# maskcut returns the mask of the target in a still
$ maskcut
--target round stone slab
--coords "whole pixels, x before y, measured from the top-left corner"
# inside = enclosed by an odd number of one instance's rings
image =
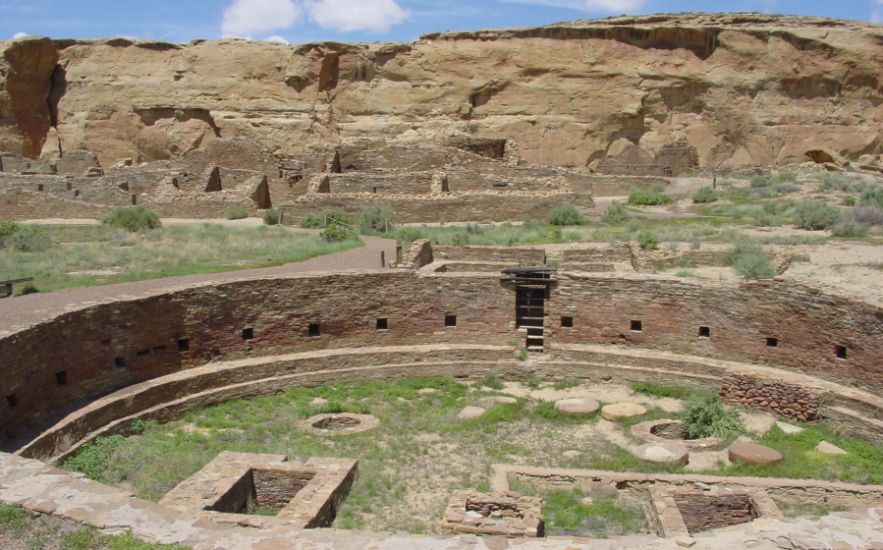
[[[484,408],[475,406],[466,406],[458,413],[457,418],[463,420],[476,418],[484,414],[487,411]]]
[[[640,416],[646,414],[647,410],[644,406],[633,403],[618,403],[606,405],[601,409],[601,414],[603,418],[609,421],[613,421]]]
[[[784,458],[782,454],[771,448],[761,445],[753,443],[737,441],[730,446],[728,450],[729,459],[733,462],[741,462],[756,465],[774,464],[780,462]]]
[[[687,464],[689,459],[689,452],[687,448],[677,443],[671,442],[661,442],[642,445],[632,450],[632,454],[638,458],[648,462],[668,464]]]
[[[596,400],[588,398],[584,398],[580,399],[566,399],[555,402],[555,407],[559,412],[570,415],[587,415],[595,413],[599,408],[599,404]]]

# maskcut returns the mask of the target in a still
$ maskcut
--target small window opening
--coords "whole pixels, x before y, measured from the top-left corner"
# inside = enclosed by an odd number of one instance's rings
[[[839,359],[843,359],[843,360],[847,359],[847,347],[842,345],[837,345],[835,349],[836,357]]]
[[[119,368],[123,368],[126,366],[126,362],[125,358],[121,357],[116,357],[114,360],[115,367]]]
[[[706,338],[710,338],[711,334],[711,330],[710,327],[706,326],[700,326],[699,329],[699,337]]]
[[[188,351],[190,348],[189,343],[189,339],[179,339],[177,342],[177,346],[179,351]]]
[[[16,408],[18,405],[18,400],[16,394],[12,394],[7,396],[6,397],[7,404],[9,408]]]
[[[766,339],[766,343],[767,347],[773,348],[777,348],[779,343],[778,344],[778,339],[774,337],[767,337]]]
[[[631,320],[630,325],[630,330],[634,332],[642,332],[642,321],[640,320]]]
[[[310,324],[309,325],[309,336],[312,337],[319,337],[321,334],[320,328],[320,324],[318,323],[312,323]]]
[[[147,349],[140,350],[137,352],[137,356],[140,357],[145,356],[150,354],[150,350],[149,348]]]
[[[388,319],[384,318],[378,318],[376,321],[376,329],[379,330],[388,330]]]
[[[246,328],[242,330],[242,339],[247,341],[250,340],[254,339],[254,329],[252,328]]]
[[[68,380],[66,371],[60,371],[55,374],[56,380],[58,386],[64,386],[68,384]]]
[[[561,327],[564,328],[573,328],[574,325],[572,316],[562,316],[561,319]]]
[[[447,314],[445,316],[445,327],[453,327],[457,326],[457,315]]]

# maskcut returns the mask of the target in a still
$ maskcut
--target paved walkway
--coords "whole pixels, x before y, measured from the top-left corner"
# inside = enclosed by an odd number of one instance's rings
[[[283,277],[291,274],[314,272],[376,270],[382,269],[381,252],[385,254],[387,263],[395,260],[395,240],[362,236],[365,246],[275,267],[240,270],[209,274],[199,274],[60,290],[55,292],[0,299],[0,336],[54,317],[63,312],[102,303],[163,293],[181,287],[208,283],[227,282],[262,277]]]

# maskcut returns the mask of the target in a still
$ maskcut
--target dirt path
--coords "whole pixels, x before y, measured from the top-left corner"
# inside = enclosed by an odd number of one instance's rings
[[[365,246],[275,267],[231,271],[211,274],[198,274],[79,288],[66,289],[44,294],[34,294],[12,298],[0,299],[0,335],[49,319],[60,313],[100,303],[160,293],[179,287],[210,282],[226,282],[258,277],[279,277],[297,273],[381,269],[381,253],[383,252],[387,262],[395,259],[395,241],[376,237],[362,236]]]

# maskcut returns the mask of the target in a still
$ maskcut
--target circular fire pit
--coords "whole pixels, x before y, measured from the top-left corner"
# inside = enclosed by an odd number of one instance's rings
[[[722,439],[713,437],[700,439],[687,439],[687,435],[682,426],[682,422],[674,419],[661,419],[635,424],[631,429],[632,435],[642,441],[649,443],[675,442],[691,449],[707,449],[717,447],[723,443]]]
[[[348,413],[332,413],[328,414],[322,414],[313,416],[299,423],[299,425],[302,429],[325,435],[341,435],[361,432],[370,430],[376,428],[379,424],[379,419],[371,415],[367,415]]]

